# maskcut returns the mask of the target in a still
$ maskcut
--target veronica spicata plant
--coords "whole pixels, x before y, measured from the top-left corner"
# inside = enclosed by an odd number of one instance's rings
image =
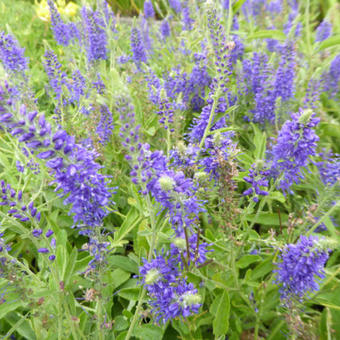
[[[339,123],[339,26],[336,20],[337,4],[329,3],[266,0],[224,1],[148,0],[134,3],[129,17],[120,15],[130,1],[42,1],[36,2],[3,0],[5,6],[0,6],[0,338],[61,340],[66,339],[165,339],[317,339],[340,338],[339,315],[339,247],[338,228],[340,224]]]

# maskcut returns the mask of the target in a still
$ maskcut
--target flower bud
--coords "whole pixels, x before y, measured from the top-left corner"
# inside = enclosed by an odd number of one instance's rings
[[[200,304],[201,302],[201,296],[199,294],[195,293],[196,294],[189,293],[187,294],[186,294],[182,297],[182,301],[184,306],[190,306],[196,304]]]
[[[207,179],[208,179],[208,174],[204,171],[199,171],[194,174],[194,178],[199,181],[199,182],[204,181]]]
[[[304,124],[304,125],[308,123],[313,113],[314,112],[310,109],[306,109],[306,111],[305,109],[299,118],[299,123]]]
[[[147,273],[145,277],[145,284],[150,285],[151,285],[156,282],[160,279],[160,274],[158,270],[154,268],[151,268]]]
[[[166,176],[162,176],[159,180],[159,183],[162,190],[167,191],[169,191],[173,189],[175,185],[175,184],[174,180],[170,177],[165,175]]]
[[[186,249],[186,243],[185,239],[184,239],[180,237],[176,237],[173,242],[173,243],[177,248],[185,250],[183,249]]]

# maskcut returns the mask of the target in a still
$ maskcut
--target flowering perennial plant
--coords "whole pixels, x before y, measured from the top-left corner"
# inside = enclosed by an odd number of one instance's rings
[[[314,0],[307,2],[291,0],[204,1],[200,0],[88,1],[80,8],[75,2],[61,0],[17,1],[3,0],[0,9],[0,218],[0,338],[31,339],[164,339],[291,339],[340,338],[338,286],[340,205],[339,123],[340,55],[335,1],[317,7]],[[125,16],[128,2],[132,4],[131,18]],[[31,19],[32,5],[41,21]]]

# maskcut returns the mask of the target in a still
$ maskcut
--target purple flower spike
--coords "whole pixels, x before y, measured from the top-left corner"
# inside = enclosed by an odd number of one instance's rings
[[[180,13],[182,8],[181,1],[179,0],[169,0],[169,4],[172,9],[177,13]]]
[[[165,41],[166,39],[166,38],[170,36],[171,32],[170,27],[168,20],[164,19],[166,20],[163,20],[160,27],[160,31],[162,36]]]
[[[24,55],[24,49],[20,47],[18,43],[11,35],[7,35],[3,32],[0,32],[0,61],[3,65],[6,71],[13,73],[13,72],[17,73],[20,72],[23,74],[25,73],[28,67],[28,59]]]
[[[310,156],[316,155],[316,148],[319,138],[316,134],[313,128],[319,123],[320,119],[315,117],[315,114],[309,109],[291,115],[291,120],[286,121],[279,132],[276,145],[272,149],[273,161],[271,171],[278,176],[281,174],[285,175],[278,185],[283,190],[287,191],[294,182],[298,183],[303,176],[301,170],[308,165]]]
[[[57,9],[54,4],[54,0],[48,0],[48,2],[51,18],[52,28],[56,42],[60,45],[67,46],[72,42],[79,37],[79,33],[77,28],[75,24],[73,23],[68,24],[64,23]]]
[[[313,236],[307,237],[301,236],[297,244],[288,244],[281,252],[281,262],[277,264],[278,268],[275,272],[276,272],[278,276],[276,282],[280,287],[281,298],[288,300],[295,297],[302,299],[305,294],[319,290],[319,283],[320,279],[324,278],[324,266],[328,258],[328,251],[320,250],[318,244],[318,238]]]
[[[83,21],[84,32],[85,36],[85,45],[87,53],[87,57],[89,62],[93,62],[97,60],[103,59],[107,59],[108,50],[107,49],[107,38],[105,30],[105,23],[102,17],[99,12],[90,10],[85,7],[83,7],[81,12]]]
[[[155,15],[155,13],[152,2],[150,0],[146,0],[144,3],[144,14],[145,18],[153,18]]]
[[[328,22],[325,20],[323,20],[317,28],[316,31],[316,36],[315,41],[317,42],[321,42],[325,40],[331,36],[332,30],[332,24]]]
[[[137,28],[133,27],[131,31],[131,48],[133,56],[133,59],[139,70],[142,62],[146,63],[147,59],[147,58],[143,41],[141,37],[141,33],[140,32]]]

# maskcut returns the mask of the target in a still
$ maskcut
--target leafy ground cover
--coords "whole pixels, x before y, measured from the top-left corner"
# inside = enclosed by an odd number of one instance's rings
[[[4,0],[0,7],[0,187],[0,336],[7,339],[340,339],[340,265],[339,261],[340,97],[340,24],[337,19],[340,9],[337,1],[315,2],[287,0],[267,1],[181,1],[145,2],[139,17],[126,19],[114,14],[105,0],[84,4],[47,1],[34,3]]]

